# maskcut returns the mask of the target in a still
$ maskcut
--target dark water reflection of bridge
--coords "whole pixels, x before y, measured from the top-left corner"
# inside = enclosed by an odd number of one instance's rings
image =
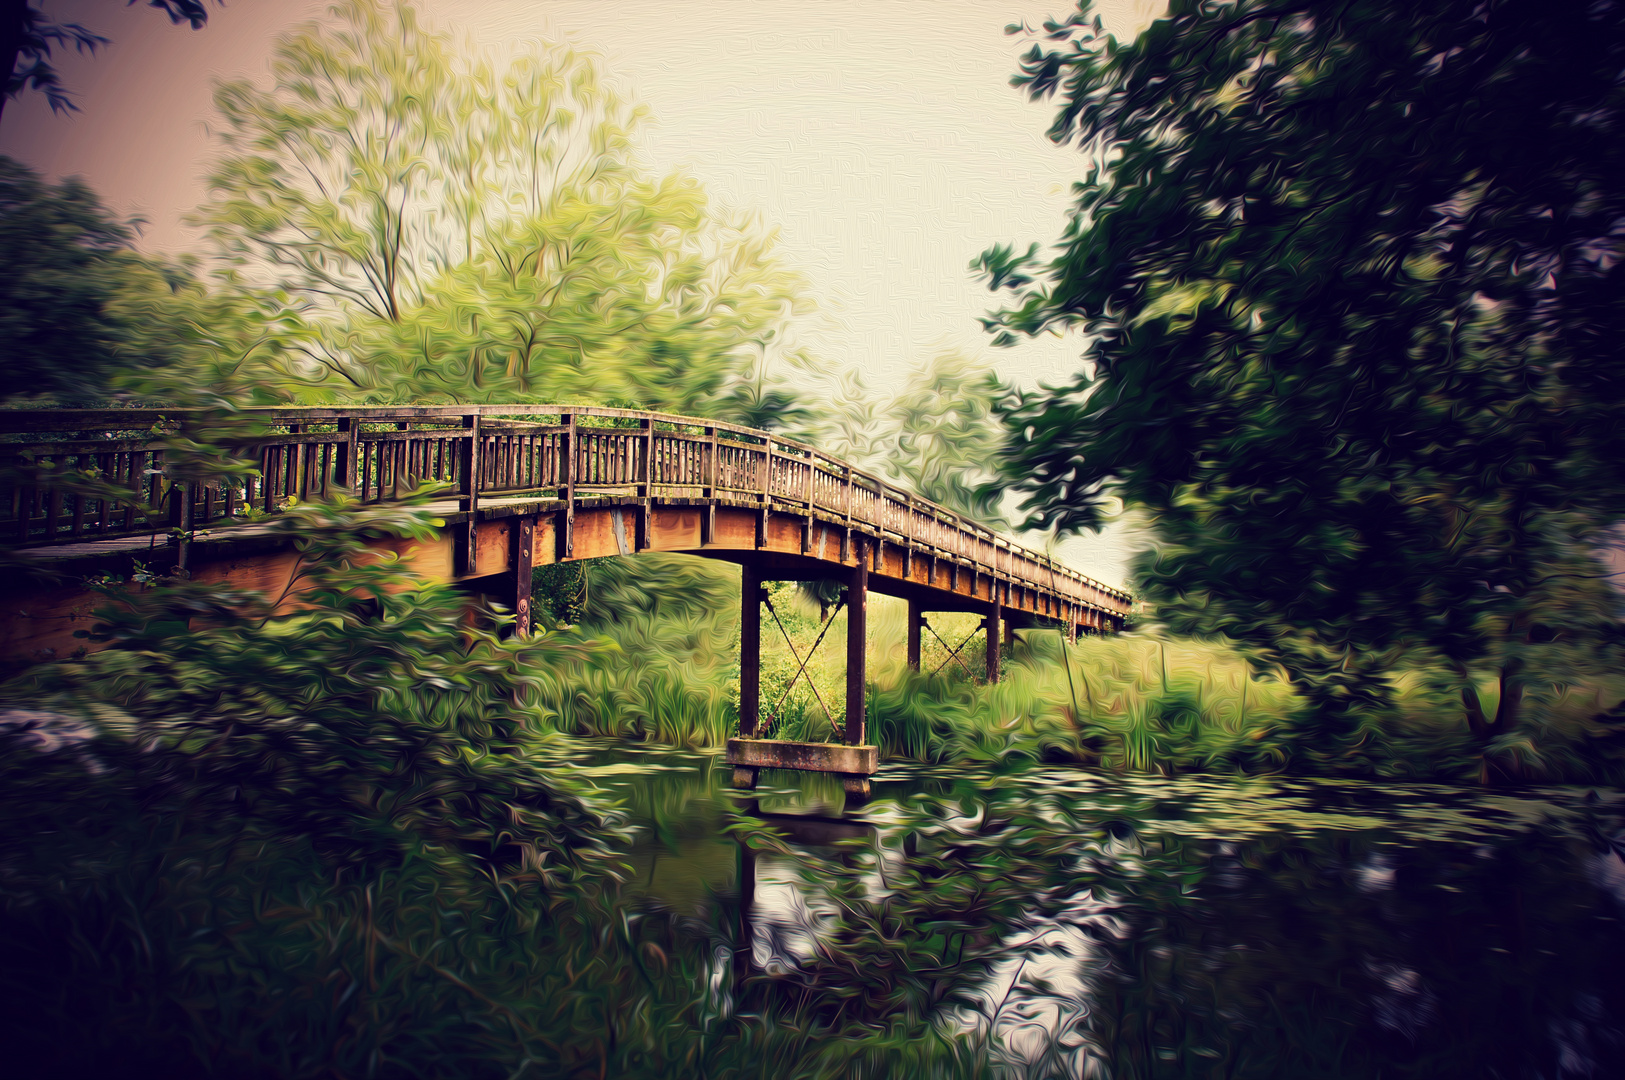
[[[851,812],[832,777],[767,771],[755,793],[728,790],[729,772],[710,754],[601,750],[586,771],[627,798],[640,830],[630,855],[639,902],[682,921],[694,952],[723,958],[718,1008],[760,1015],[835,1017],[872,1030],[909,1030],[933,1023],[1008,1061],[1047,1062],[1036,1074],[1074,1076],[1103,1065],[1110,1076],[1612,1076],[1625,1046],[1625,864],[1607,842],[1621,833],[1620,795],[1562,789],[1501,796],[1434,786],[1376,786],[1274,779],[1109,777],[1048,766],[1013,772],[887,764],[876,776],[874,801]]]

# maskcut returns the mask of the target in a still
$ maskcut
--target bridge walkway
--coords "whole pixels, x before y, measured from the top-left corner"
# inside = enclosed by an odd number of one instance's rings
[[[847,742],[864,744],[863,643],[868,592],[900,596],[909,602],[909,657],[917,664],[921,623],[930,611],[970,611],[984,616],[991,677],[996,677],[999,634],[1017,626],[1052,625],[1070,634],[1120,629],[1132,599],[982,525],[803,443],[756,429],[706,419],[643,411],[548,405],[248,409],[229,417],[188,411],[54,410],[0,412],[0,531],[17,563],[35,569],[0,586],[0,662],[24,662],[72,652],[72,630],[89,625],[91,598],[72,583],[91,573],[127,574],[133,563],[251,586],[268,586],[291,565],[292,551],[254,519],[344,489],[368,503],[389,502],[427,482],[455,494],[432,505],[445,524],[435,542],[392,545],[421,571],[501,600],[515,612],[517,632],[530,631],[530,574],[537,565],[651,551],[682,552],[741,564],[743,613],[741,733],[756,733],[761,581],[837,579],[846,586],[849,626]]]

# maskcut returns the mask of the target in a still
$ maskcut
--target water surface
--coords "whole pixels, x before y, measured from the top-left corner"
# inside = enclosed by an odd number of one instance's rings
[[[979,1058],[1012,1075],[1146,1077],[1599,1077],[1625,1075],[1625,868],[1619,792],[1550,787],[1515,792],[1275,778],[1113,776],[1051,766],[1009,771],[887,764],[866,807],[850,808],[830,778],[766,771],[755,794],[734,793],[718,756],[598,745],[582,752],[579,772],[623,801],[637,826],[624,886],[648,910],[679,921],[712,1014],[729,1019],[911,1033],[928,1024],[964,1034]]]

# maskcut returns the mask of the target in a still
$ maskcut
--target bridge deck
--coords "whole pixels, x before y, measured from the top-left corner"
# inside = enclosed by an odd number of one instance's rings
[[[293,503],[343,489],[370,503],[390,501],[427,482],[456,494],[431,505],[446,524],[437,543],[393,545],[428,573],[475,584],[512,579],[493,590],[527,619],[532,565],[648,551],[676,551],[739,562],[756,578],[848,578],[861,565],[869,588],[908,598],[916,610],[969,610],[1020,622],[1102,630],[1119,626],[1131,598],[987,528],[804,444],[762,431],[698,418],[622,410],[549,406],[391,406],[370,409],[249,409],[223,434],[220,418],[197,413],[77,410],[0,412],[0,463],[4,468],[0,529],[18,559],[57,574],[51,600],[38,585],[12,582],[0,635],[0,656],[41,647],[41,618],[77,628],[87,619],[59,582],[94,570],[125,572],[133,560],[161,569],[179,563],[195,576],[252,580],[277,574],[279,542],[259,520]]]

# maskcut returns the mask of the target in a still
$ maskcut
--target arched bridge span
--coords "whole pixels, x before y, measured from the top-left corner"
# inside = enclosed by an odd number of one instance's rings
[[[447,523],[438,544],[400,544],[401,552],[422,570],[496,596],[515,610],[519,632],[529,631],[530,574],[534,565],[650,551],[682,552],[741,563],[747,613],[764,579],[839,579],[847,584],[852,635],[861,647],[864,598],[870,590],[909,600],[910,656],[917,659],[920,617],[926,611],[971,611],[985,616],[991,657],[1001,628],[1050,624],[1075,632],[1120,628],[1131,598],[1008,538],[804,443],[743,426],[658,412],[549,405],[244,409],[223,429],[218,415],[178,410],[53,410],[0,412],[6,492],[0,498],[0,534],[21,559],[57,573],[53,586],[17,578],[6,588],[0,656],[14,663],[72,652],[72,630],[88,624],[88,600],[65,583],[96,571],[123,573],[137,560],[159,569],[178,565],[196,577],[270,584],[292,554],[276,549],[248,519],[343,487],[370,503],[390,500],[428,480],[449,484],[456,494],[438,507]],[[186,439],[199,432],[258,469],[244,481],[210,479]],[[742,662],[742,732],[755,731],[755,620],[747,617]],[[862,743],[862,652],[849,658],[848,741]]]

